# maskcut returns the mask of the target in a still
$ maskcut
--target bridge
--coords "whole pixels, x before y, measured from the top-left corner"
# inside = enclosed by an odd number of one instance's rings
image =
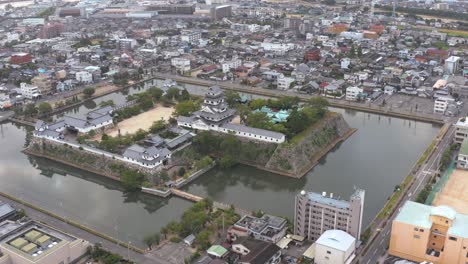
[[[174,195],[187,200],[195,202],[198,202],[204,199],[203,197],[192,194],[175,188],[171,188],[171,193]],[[232,208],[232,205],[227,204],[218,202],[217,201],[213,201],[213,207],[217,209],[226,210]],[[236,207],[234,207],[234,211],[241,216],[250,215],[252,215],[252,212],[247,210]]]

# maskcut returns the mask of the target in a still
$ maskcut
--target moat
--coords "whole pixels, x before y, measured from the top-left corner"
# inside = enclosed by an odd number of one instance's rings
[[[331,109],[342,114],[351,127],[359,129],[349,138],[340,144],[324,157],[316,167],[301,179],[294,179],[269,173],[245,166],[238,166],[225,171],[214,169],[187,186],[185,190],[198,195],[207,196],[217,201],[234,204],[239,207],[250,210],[260,209],[273,214],[292,217],[294,197],[300,190],[327,191],[347,199],[352,192],[355,185],[366,190],[365,214],[363,224],[367,225],[383,205],[395,186],[408,174],[411,167],[438,132],[439,126],[430,124],[360,112],[337,109]],[[0,191],[13,195],[51,211],[60,214],[125,241],[130,241],[134,244],[141,245],[144,235],[155,232],[170,221],[178,219],[186,208],[190,206],[190,202],[177,198],[163,199],[140,193],[125,193],[120,185],[113,181],[51,161],[29,157],[21,152],[26,142],[26,128],[9,123],[0,125],[0,158]],[[120,93],[97,99],[100,101],[114,99],[116,103],[123,102],[126,94]],[[69,112],[79,115],[86,110],[96,107],[97,103],[91,102]]]

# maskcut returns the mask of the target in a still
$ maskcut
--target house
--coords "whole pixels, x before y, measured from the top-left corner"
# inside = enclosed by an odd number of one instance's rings
[[[290,77],[286,77],[286,76],[282,74],[278,77],[277,82],[277,88],[281,90],[287,90],[291,88],[291,84],[293,84],[295,80],[295,79]]]
[[[460,118],[455,125],[456,130],[455,132],[454,139],[454,143],[460,144],[461,145],[465,139],[466,138],[468,137],[468,124],[467,117],[462,117],[464,118]]]
[[[238,263],[245,264],[276,264],[280,262],[281,258],[281,249],[277,245],[273,243],[255,240],[248,237],[243,237],[233,242],[231,249],[234,252],[242,256],[241,257]]]
[[[242,60],[235,58],[234,59],[222,63],[222,69],[223,73],[228,73],[231,69],[235,69],[241,66],[242,64]]]
[[[327,230],[321,235],[317,241],[313,244],[305,251],[303,256],[308,259],[312,260],[317,264],[340,264],[351,263],[354,258],[356,257],[355,253],[356,245],[356,239],[344,231],[340,230]]]
[[[92,83],[93,79],[93,75],[90,73],[86,71],[78,71],[80,72],[76,72],[75,77],[77,81],[81,83],[88,84]]]
[[[445,114],[446,110],[447,110],[449,105],[455,102],[455,101],[456,100],[449,96],[446,96],[444,97],[441,96],[437,98],[434,103],[434,113],[443,114]]]
[[[144,167],[150,168],[154,168],[167,163],[171,156],[171,152],[166,148],[160,148],[153,146],[147,148],[134,144],[126,149],[122,155],[126,161],[137,164]]]
[[[396,89],[392,86],[386,85],[384,88],[384,94],[387,95],[392,95],[395,91]]]
[[[247,215],[243,217],[231,227],[229,228],[228,233],[228,239],[235,240],[239,237],[244,237],[249,236],[255,239],[267,242],[276,243],[281,240],[284,236],[286,232],[287,228],[287,221],[283,218],[266,214],[259,218]]]
[[[351,87],[346,88],[346,100],[351,101],[357,101],[362,93],[363,93],[363,89],[359,87],[355,86],[351,86]]]
[[[171,58],[171,66],[175,67],[176,70],[182,74],[183,74],[186,72],[190,71],[191,67],[191,64],[190,60],[182,57]]]
[[[16,210],[8,204],[0,201],[0,223],[12,217],[16,214]]]

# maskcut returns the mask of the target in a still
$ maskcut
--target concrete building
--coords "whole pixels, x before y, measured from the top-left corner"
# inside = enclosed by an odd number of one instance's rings
[[[280,262],[281,258],[281,249],[275,244],[251,239],[251,238],[246,237],[237,240],[233,242],[232,247],[232,251],[240,255],[239,264],[276,264]]]
[[[233,226],[228,229],[228,239],[235,241],[240,237],[251,237],[255,239],[263,241],[272,243],[276,243],[282,239],[285,236],[287,228],[287,223],[286,219],[279,217],[266,214],[259,218],[252,216],[246,215],[236,222]]]
[[[462,117],[464,118],[460,118],[455,125],[456,130],[455,133],[454,139],[454,143],[461,144],[462,144],[465,139],[468,138],[468,121],[466,117]]]
[[[210,11],[211,19],[215,21],[218,21],[224,19],[222,18],[227,18],[232,16],[232,6],[230,5],[219,5],[221,6],[212,7]]]
[[[38,37],[39,38],[44,39],[48,39],[58,37],[64,30],[64,25],[61,23],[56,22],[54,23],[49,23],[43,26],[42,30],[39,32]]]
[[[315,241],[326,231],[335,229],[344,231],[356,238],[360,238],[364,204],[365,190],[357,189],[351,196],[349,201],[342,200],[334,198],[333,195],[327,196],[325,192],[321,194],[312,192],[307,192],[303,191],[296,196],[295,203],[294,233],[304,237],[309,240]]]
[[[37,87],[41,93],[41,95],[45,95],[52,94],[52,82],[50,77],[46,74],[40,74],[31,79],[31,81],[32,85]]]
[[[21,83],[20,86],[20,91],[23,97],[33,100],[34,99],[38,99],[41,95],[41,93],[37,86],[26,84],[28,83]]]
[[[76,72],[75,77],[77,81],[83,83],[88,84],[93,82],[93,75],[90,73],[86,71],[78,71],[80,72]]]
[[[445,60],[445,70],[447,74],[453,74],[457,72],[460,67],[461,58],[457,56],[451,56]]]
[[[447,96],[448,97],[443,97],[441,96],[436,99],[434,103],[434,113],[442,114],[446,114],[445,113],[449,105],[455,102],[455,99],[452,98]]]
[[[189,43],[193,43],[198,42],[201,38],[201,32],[197,32],[199,31],[195,32],[184,32],[181,36],[181,41],[184,41]]]
[[[176,57],[171,59],[171,66],[175,67],[176,71],[180,73],[181,74],[183,74],[191,70],[191,63],[189,59],[180,57]]]
[[[320,236],[318,240],[309,247],[303,255],[305,258],[313,260],[315,264],[347,264],[352,262],[356,256],[355,254],[356,244],[356,239],[347,233],[341,230],[327,230]]]
[[[242,60],[237,58],[233,58],[232,60],[223,62],[222,65],[222,69],[223,73],[228,73],[231,69],[235,69],[241,66],[242,64]]]
[[[124,39],[119,39],[117,43],[118,43],[118,48],[121,50],[131,50],[137,45],[137,41],[134,39],[130,39],[126,38]]]
[[[53,263],[64,264],[75,263],[85,255],[90,243],[82,239],[77,238],[53,228],[37,222],[32,221],[25,223],[13,222],[9,221],[0,222],[0,264],[49,264]]]
[[[457,168],[468,170],[468,139],[465,138],[462,143],[460,148],[459,153],[457,157]]]
[[[346,100],[351,101],[357,101],[360,95],[363,93],[363,89],[359,87],[355,86],[351,86],[351,87],[346,88]]]
[[[389,254],[413,261],[418,262],[428,262],[440,264],[465,264],[468,260],[468,215],[458,213],[450,207],[444,205],[435,207],[410,201],[407,201],[402,207],[397,217],[393,220],[392,225],[391,236],[389,248]]]
[[[277,89],[284,90],[286,90],[290,89],[292,83],[294,83],[295,79],[290,77],[288,77],[283,74],[281,74],[277,79]]]

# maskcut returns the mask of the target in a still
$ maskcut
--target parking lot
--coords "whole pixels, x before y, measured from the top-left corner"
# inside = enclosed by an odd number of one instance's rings
[[[193,250],[187,245],[183,243],[178,243],[168,242],[163,245],[152,250],[148,255],[153,255],[163,259],[173,264],[184,264],[186,259],[189,259],[192,254],[193,254]]]
[[[410,112],[415,112],[428,114],[432,114],[434,109],[434,101],[430,98],[426,98],[415,96],[400,94],[395,94],[391,95],[384,95],[380,98],[374,103],[381,104],[385,99],[385,106],[391,109],[395,109],[402,110]]]

